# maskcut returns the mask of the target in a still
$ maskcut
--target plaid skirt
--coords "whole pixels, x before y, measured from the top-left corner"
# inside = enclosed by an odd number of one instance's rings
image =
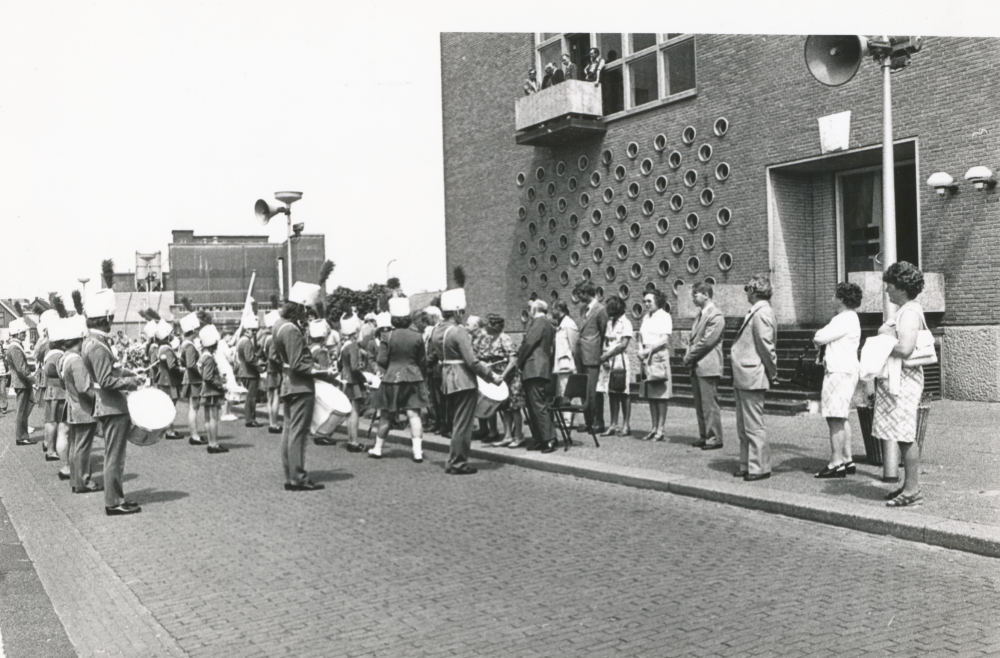
[[[827,372],[823,380],[821,398],[821,414],[827,418],[848,419],[851,404],[859,378],[858,372],[853,374],[837,372],[833,373]]]
[[[872,436],[880,439],[910,444],[916,440],[917,410],[923,393],[924,375],[921,367],[909,368],[903,366],[898,396],[892,395],[889,390],[888,381],[883,379],[876,379],[876,392]]]
[[[382,383],[372,396],[370,402],[370,407],[391,412],[398,412],[412,409],[417,410],[429,408],[427,389],[425,383],[421,382]]]

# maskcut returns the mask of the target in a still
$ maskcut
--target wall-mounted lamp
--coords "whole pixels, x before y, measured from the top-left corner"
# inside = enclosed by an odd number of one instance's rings
[[[984,166],[976,166],[969,169],[964,176],[966,180],[970,181],[977,190],[982,190],[988,187],[992,188],[997,184],[993,177],[993,172],[988,168]]]
[[[947,191],[954,195],[958,191],[958,186],[954,184],[954,178],[945,172],[938,172],[931,175],[927,181],[927,185],[935,190],[939,196],[945,196]]]

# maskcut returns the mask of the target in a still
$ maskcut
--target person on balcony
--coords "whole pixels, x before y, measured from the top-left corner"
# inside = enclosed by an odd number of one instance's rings
[[[526,96],[529,96],[539,91],[539,84],[537,78],[536,70],[533,68],[528,71],[528,76],[522,88]]]
[[[579,73],[577,65],[572,62],[570,56],[564,52],[561,59],[562,61],[562,72],[565,80],[579,80]]]
[[[602,74],[606,65],[605,60],[601,58],[599,48],[592,48],[589,52],[589,61],[584,70],[584,80],[594,82],[595,86],[599,86],[601,81]]]
[[[542,87],[543,90],[560,83],[564,80],[564,75],[562,70],[556,67],[554,63],[551,62],[545,65],[545,75],[543,76]]]

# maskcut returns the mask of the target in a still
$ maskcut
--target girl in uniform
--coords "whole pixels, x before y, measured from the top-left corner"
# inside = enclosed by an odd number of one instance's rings
[[[206,429],[208,434],[208,450],[210,454],[226,453],[229,449],[218,444],[218,426],[220,418],[220,409],[226,393],[226,385],[218,366],[215,355],[220,339],[218,329],[214,325],[210,324],[201,328],[199,334],[203,351],[198,361],[199,371],[202,380],[201,391],[201,403],[204,408]]]

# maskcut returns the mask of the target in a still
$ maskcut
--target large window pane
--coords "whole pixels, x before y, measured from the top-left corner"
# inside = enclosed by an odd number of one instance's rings
[[[601,83],[603,110],[605,116],[625,110],[622,67],[616,67],[616,68],[604,71],[601,78]]]
[[[560,41],[555,42],[539,50],[541,58],[541,65],[538,71],[538,78],[540,82],[544,76],[544,69],[547,63],[553,63],[557,68],[561,68],[561,63],[562,45]]]
[[[658,99],[658,88],[656,58],[655,53],[640,58],[630,63],[631,94],[632,106],[636,107]]]
[[[646,48],[654,46],[656,43],[656,37],[655,33],[636,33],[631,35],[631,52],[633,53],[638,52]]]
[[[543,42],[551,38],[556,36],[561,33],[541,33],[541,39]]]
[[[694,39],[689,39],[666,49],[663,54],[667,77],[668,95],[676,94],[696,87]]]
[[[597,35],[597,46],[600,50],[602,57],[609,63],[620,58],[622,54],[622,38],[620,33],[602,33]]]
[[[683,35],[683,33],[668,33],[666,36],[667,40],[672,39]]]

